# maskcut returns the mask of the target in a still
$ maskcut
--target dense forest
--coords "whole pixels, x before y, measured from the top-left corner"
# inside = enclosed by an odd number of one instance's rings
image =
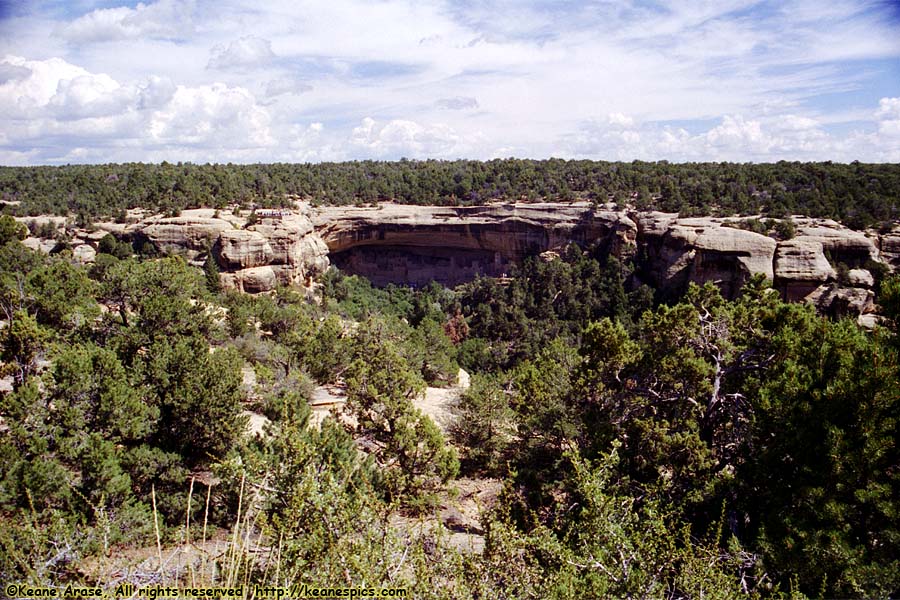
[[[530,160],[509,159],[486,161],[372,161],[310,164],[200,165],[187,163],[79,165],[52,167],[0,167],[0,199],[21,203],[4,209],[20,216],[43,214],[76,215],[84,220],[99,217],[123,217],[126,209],[140,207],[168,213],[200,206],[224,207],[233,202],[273,207],[288,202],[287,195],[325,204],[351,204],[386,200],[419,205],[471,205],[491,201],[584,200],[694,215],[764,214],[773,217],[796,214],[837,219],[856,229],[877,226],[900,216],[900,165],[779,162],[772,164],[634,162],[620,163],[580,160]]]
[[[328,270],[315,297],[291,288],[256,297],[219,290],[217,278],[174,257],[140,258],[114,243],[102,245],[94,265],[79,266],[67,252],[46,256],[23,246],[24,228],[0,216],[0,367],[12,387],[0,395],[0,581],[47,585],[71,582],[111,585],[88,567],[149,547],[151,555],[218,534],[229,542],[211,572],[192,567],[164,576],[163,564],[147,582],[230,585],[402,586],[417,598],[717,598],[888,597],[900,591],[900,279],[886,278],[880,296],[885,323],[868,332],[851,321],[820,318],[810,306],[784,303],[760,278],[751,281],[736,300],[726,301],[713,286],[695,287],[668,304],[655,303],[652,289],[626,287],[632,265],[571,246],[556,259],[529,258],[504,281],[482,278],[450,290],[441,286],[373,288],[365,279]],[[445,528],[413,528],[402,523],[428,520],[462,477],[502,481],[497,501],[482,514],[483,552],[464,551],[450,544]],[[893,166],[665,166],[559,162],[558,169],[619,169],[652,179],[665,170],[708,173],[710,185],[725,173],[744,174],[796,170],[795,177],[858,182],[897,175]],[[35,177],[28,190],[42,189],[37,176],[106,181],[129,204],[125,171],[248,173],[260,168],[137,166],[8,170],[3,177]],[[461,366],[473,376],[445,433],[414,404],[426,386],[447,385]],[[310,427],[310,399],[314,385],[343,384],[350,421],[334,416]],[[362,174],[367,168],[406,172],[462,168],[452,163],[357,164],[328,167]],[[548,168],[556,163],[465,163],[473,169]],[[262,434],[247,435],[247,409],[269,418]],[[94,199],[93,208],[118,206],[116,195]],[[248,367],[258,380],[252,392],[241,381]],[[316,168],[286,167],[284,173],[314,173]]]

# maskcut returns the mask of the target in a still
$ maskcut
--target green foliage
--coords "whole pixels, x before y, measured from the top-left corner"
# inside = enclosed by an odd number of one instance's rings
[[[625,284],[631,273],[630,268],[611,256],[599,261],[572,244],[559,259],[544,260],[536,257],[527,259],[520,268],[512,271],[512,280],[503,285],[495,279],[482,278],[462,287],[458,297],[469,326],[469,336],[487,341],[486,362],[479,365],[476,357],[460,356],[464,368],[479,370],[494,370],[511,367],[526,357],[533,357],[554,338],[561,337],[574,343],[586,322],[606,316],[614,317],[629,323],[649,306],[645,291],[639,288],[627,293]],[[459,351],[467,353],[478,349],[479,342],[473,342]]]
[[[26,294],[31,298],[31,309],[40,323],[53,328],[60,332],[69,332],[85,326],[99,316],[99,308],[93,297],[94,282],[89,279],[84,269],[62,258],[54,257],[46,264],[30,272],[25,279]]]
[[[773,340],[780,364],[760,391],[753,438],[756,457],[741,479],[745,489],[759,490],[745,509],[758,526],[759,543],[770,567],[787,577],[794,576],[804,592],[815,595],[822,588],[827,596],[885,596],[898,588],[899,534],[896,499],[900,486],[896,471],[898,428],[898,367],[896,350],[879,342],[846,321],[835,323],[812,316],[808,312],[788,311],[781,318],[793,321]]]
[[[42,267],[49,260],[39,252],[32,251],[19,242],[12,241],[0,247],[0,306],[4,318],[9,321],[17,310],[27,310],[30,306],[33,299],[27,294],[25,282],[28,274]]]
[[[455,359],[456,351],[446,333],[442,323],[430,316],[421,320],[410,336],[408,345],[415,348],[415,365],[428,384],[446,384],[455,381],[459,368]]]
[[[163,540],[176,539],[186,515],[205,517],[199,502],[186,509],[191,474],[212,470],[218,481],[211,493],[209,522],[227,525],[264,548],[241,557],[238,542],[230,559],[245,582],[404,585],[421,597],[713,597],[781,597],[782,590],[814,596],[887,597],[900,587],[897,450],[900,367],[900,282],[879,272],[883,325],[866,332],[851,322],[820,319],[810,307],[785,304],[756,277],[730,302],[713,286],[693,287],[671,304],[654,306],[647,288],[635,288],[630,265],[605,258],[605,248],[568,248],[557,258],[529,260],[506,281],[481,279],[452,292],[439,286],[376,289],[360,277],[326,274],[321,304],[292,289],[258,297],[210,294],[204,273],[177,258],[131,257],[108,239],[91,272],[61,255],[42,257],[12,238],[0,247],[1,369],[13,377],[13,391],[0,394],[0,579],[46,584],[87,577],[75,567],[85,558],[155,541],[150,490],[154,490]],[[459,552],[427,509],[449,502],[444,487],[461,469],[456,450],[414,403],[427,384],[452,382],[459,362],[474,372],[472,386],[461,395],[452,434],[467,474],[505,479],[493,512],[482,515],[484,553]],[[711,206],[723,191],[662,184],[659,194],[639,163],[629,168],[642,189],[636,202],[692,210],[694,196]],[[312,380],[346,385],[351,420],[309,426]],[[247,399],[272,420],[260,436],[245,436],[241,367],[253,367],[259,383]],[[452,201],[466,201],[484,182],[461,168]],[[498,166],[522,168],[517,185],[545,186],[532,162],[499,162]],[[789,193],[766,199],[769,214],[793,212]],[[355,190],[369,202],[393,190],[387,180],[373,196],[368,175]],[[260,179],[256,192],[273,199],[287,179]],[[580,184],[544,190],[564,198]],[[159,199],[177,211],[179,192]],[[780,223],[760,219],[767,232]]]
[[[536,357],[519,365],[512,373],[514,395],[510,402],[517,416],[517,441],[512,458],[516,471],[516,479],[525,485],[531,496],[529,500],[538,505],[546,503],[553,494],[561,478],[565,475],[568,464],[563,455],[571,440],[579,437],[581,421],[571,400],[573,388],[573,375],[578,363],[577,352],[560,340],[555,340]]]
[[[226,199],[262,207],[290,206],[292,194],[319,204],[363,204],[387,199],[408,204],[473,205],[496,199],[606,202],[611,196],[640,209],[659,209],[689,215],[707,214],[732,215],[764,214],[777,219],[792,213],[837,219],[860,229],[897,218],[900,172],[895,164],[859,164],[778,162],[773,164],[634,162],[622,163],[582,160],[539,160],[509,159],[486,161],[403,160],[396,162],[366,161],[308,164],[198,165],[188,163],[81,165],[50,167],[0,167],[0,194],[21,203],[8,209],[22,215],[48,213],[78,216],[79,222],[89,222],[93,217],[121,215],[127,208],[141,207],[173,215],[183,209],[204,206],[223,208]]]
[[[13,313],[11,320],[0,335],[3,343],[0,359],[5,363],[0,368],[0,374],[13,376],[15,385],[21,385],[32,375],[36,373],[37,367],[37,360],[51,336],[51,332],[44,328],[30,315],[24,311],[20,310]]]
[[[18,222],[12,217],[8,215],[0,215],[0,245],[5,245],[12,241],[19,241],[23,240],[27,237],[28,231],[27,227]]]
[[[143,394],[147,391],[133,386],[124,367],[113,351],[90,344],[71,345],[54,357],[51,386],[48,394],[53,404],[53,423],[59,430],[57,436],[68,438],[68,442],[59,444],[62,456],[76,458],[86,442],[77,435],[70,437],[71,432],[89,431],[114,444],[133,444],[147,437],[152,431],[159,414],[158,406]]]
[[[116,336],[115,342],[129,364],[140,349],[148,347],[158,340],[166,341],[179,336],[206,336],[211,330],[211,320],[205,303],[208,294],[202,274],[185,263],[183,259],[175,257],[140,262],[136,259],[123,260],[109,267],[101,284],[99,299],[118,315],[118,320],[123,329],[115,330]]]
[[[430,418],[413,407],[412,400],[424,391],[425,385],[418,373],[412,369],[382,322],[370,321],[361,325],[356,337],[353,359],[346,372],[348,406],[357,421],[356,432],[371,440],[374,446],[373,453],[382,469],[382,484],[389,498],[411,506],[426,500],[449,479],[457,475],[459,464],[455,451],[447,446],[440,432]]]
[[[160,411],[160,425],[157,434],[161,447],[180,454],[193,463],[224,457],[246,426],[245,420],[240,418],[241,382],[240,369],[242,362],[234,350],[224,349],[210,353],[207,342],[203,338],[181,337],[171,341],[161,340],[152,345],[141,363],[139,372],[143,381],[150,387],[157,400]]]
[[[353,558],[360,559],[365,551],[362,547],[369,540],[356,538],[358,533],[367,530],[378,516],[378,504],[374,497],[371,481],[374,474],[371,461],[361,458],[350,436],[334,420],[326,419],[320,429],[308,427],[309,407],[280,422],[265,446],[267,465],[265,475],[274,492],[268,496],[265,507],[266,523],[264,527],[273,539],[282,539],[279,558],[286,569],[285,576],[288,580],[309,579],[315,573],[327,580],[334,581],[336,574],[343,575],[336,566]]]
[[[475,375],[472,379],[470,387],[462,393],[457,409],[457,417],[452,430],[454,439],[464,452],[463,468],[468,472],[485,472],[491,474],[503,475],[502,470],[504,454],[511,442],[514,434],[514,414],[509,404],[508,393],[499,377],[488,375]]]
[[[2,369],[14,375],[14,392],[1,395],[0,408],[5,433],[0,440],[0,455],[6,467],[0,482],[0,514],[9,515],[26,510],[34,527],[52,529],[56,519],[83,532],[78,544],[68,542],[72,553],[108,551],[110,544],[128,544],[147,539],[151,488],[158,492],[158,510],[164,519],[182,518],[186,468],[206,465],[230,450],[245,429],[240,414],[240,362],[234,350],[223,349],[210,353],[209,325],[201,276],[181,261],[172,259],[141,263],[108,256],[111,262],[95,274],[100,282],[89,280],[85,269],[60,256],[43,259],[11,241],[0,252],[6,270],[0,279],[3,307],[13,317],[3,331]],[[115,310],[102,318],[98,300]],[[42,544],[59,543],[59,539],[33,537]],[[16,573],[28,574],[28,564],[19,564]],[[42,375],[40,358],[51,359]],[[12,531],[9,540],[22,532]]]
[[[774,227],[776,233],[780,239],[785,240],[792,239],[796,233],[796,228],[793,221],[789,218],[778,220]]]
[[[132,256],[133,252],[131,244],[123,241],[119,241],[114,235],[110,233],[100,239],[97,250],[99,254],[108,254],[122,260],[126,259]]]

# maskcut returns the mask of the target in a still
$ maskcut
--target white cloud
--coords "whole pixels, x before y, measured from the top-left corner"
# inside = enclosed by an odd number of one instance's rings
[[[59,58],[52,58],[45,61],[31,61],[19,56],[6,55],[0,63],[8,69],[19,69],[19,74],[24,74],[23,69],[29,72],[25,76],[6,80],[0,87],[0,105],[8,118],[25,118],[35,113],[38,108],[46,106],[56,93],[61,81],[71,80],[78,77],[89,76],[88,72]]]
[[[56,92],[46,105],[61,119],[70,120],[119,114],[134,100],[134,90],[125,89],[114,80],[105,74],[88,74],[69,79],[61,79],[58,84]]]
[[[879,103],[879,107],[875,115],[878,120],[878,131],[880,135],[891,141],[892,149],[897,150],[900,145],[900,97],[893,97],[891,98],[882,98]]]
[[[801,116],[792,114],[788,114],[779,118],[778,125],[781,129],[792,131],[805,131],[817,128],[820,124],[817,120],[809,117]]]
[[[64,146],[44,160],[68,160],[77,158],[103,160],[123,159],[122,149],[143,149],[151,152],[163,149],[177,153],[183,148],[197,148],[223,156],[233,153],[244,156],[252,149],[263,153],[275,143],[270,127],[270,116],[247,89],[219,83],[196,86],[175,86],[168,78],[152,77],[137,84],[123,85],[107,75],[92,73],[57,58],[40,61],[26,61],[18,57],[6,57],[3,64],[26,67],[31,75],[23,79],[8,81],[0,86],[0,106],[15,107],[16,111],[6,111],[0,123],[6,136],[1,141],[7,152],[46,139],[58,140]],[[24,156],[21,152],[7,156]]]
[[[721,124],[708,131],[705,136],[708,143],[714,147],[733,147],[739,145],[755,149],[764,147],[766,141],[762,133],[760,121],[745,121],[743,117],[726,115],[723,119]]]
[[[723,160],[833,159],[892,160],[900,132],[896,84],[891,88],[883,58],[900,58],[900,38],[878,3],[835,0],[825,5],[809,0],[760,5],[756,0],[670,1],[662,7],[645,3],[534,3],[499,0],[479,3],[343,0],[269,0],[264,6],[244,0],[146,1],[138,5],[94,10],[67,20],[39,2],[3,29],[0,54],[17,55],[0,61],[0,154],[16,160],[154,158],[197,156],[204,160],[323,160],[344,157],[564,156],[620,159]]]
[[[349,143],[367,156],[395,158],[402,156],[413,158],[436,157],[450,158],[461,156],[467,142],[450,127],[444,124],[423,125],[414,121],[395,119],[382,125],[370,117],[366,117],[351,133]]]
[[[9,62],[0,62],[0,85],[4,84],[8,82],[21,80],[26,78],[31,75],[31,71],[29,68],[22,66],[13,64]]]
[[[293,79],[288,77],[270,80],[266,85],[265,91],[265,95],[270,98],[288,94],[302,94],[313,90],[313,86],[305,82]]]
[[[61,28],[61,33],[64,38],[73,43],[102,42],[126,39],[144,38],[175,39],[190,35],[194,30],[192,14],[194,6],[194,1],[170,0],[161,0],[150,4],[138,3],[135,8],[123,7],[93,10]]]
[[[174,83],[167,77],[150,76],[143,84],[139,85],[138,106],[139,109],[154,109],[163,107],[171,100],[175,93],[176,87]]]
[[[229,87],[223,84],[214,84],[209,86],[190,87],[178,86],[170,102],[161,110],[155,111],[149,120],[147,131],[150,142],[154,144],[204,146],[215,149],[225,147],[244,148],[258,148],[272,145],[274,140],[269,130],[269,115],[263,108],[256,105],[254,97],[246,89]]]
[[[631,128],[634,124],[634,119],[628,116],[621,113],[610,113],[607,118],[608,123],[613,126],[624,128]]]
[[[462,110],[478,108],[478,104],[477,99],[473,97],[455,96],[456,97],[441,98],[436,101],[436,107],[447,110]]]
[[[271,41],[253,36],[244,36],[227,44],[219,44],[212,48],[207,68],[216,69],[243,69],[267,63],[275,57],[271,47]]]
[[[879,107],[875,115],[877,119],[887,120],[900,119],[900,97],[894,97],[892,98],[882,98],[879,102]]]

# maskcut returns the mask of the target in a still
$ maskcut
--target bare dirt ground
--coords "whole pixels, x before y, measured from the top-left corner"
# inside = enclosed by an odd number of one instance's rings
[[[483,514],[494,506],[502,483],[495,479],[462,478],[452,482],[442,494],[433,512],[417,517],[397,515],[391,520],[396,526],[412,533],[425,533],[435,535],[440,530],[452,546],[462,551],[481,552],[484,547]],[[428,387],[422,396],[414,401],[414,406],[432,419],[445,435],[454,420],[454,408],[458,403],[460,395],[469,385],[469,374],[460,369],[456,385],[445,388]],[[342,385],[321,385],[314,388],[310,403],[312,411],[309,425],[319,427],[326,416],[334,415],[351,426],[355,424],[353,417],[345,411],[346,391]],[[248,435],[262,434],[263,426],[269,421],[263,415],[249,411],[244,412],[249,418]],[[255,377],[251,370],[244,369],[244,384],[249,388],[255,387]]]
[[[469,374],[460,368],[455,386],[445,388],[427,387],[423,396],[414,401],[414,406],[433,419],[444,434],[453,421],[453,407],[457,404],[461,392],[469,387]],[[340,411],[346,401],[346,393],[343,387],[339,385],[317,386],[314,390],[311,402],[312,412],[312,423],[317,426],[328,414],[334,410]],[[347,414],[341,417],[346,418]]]

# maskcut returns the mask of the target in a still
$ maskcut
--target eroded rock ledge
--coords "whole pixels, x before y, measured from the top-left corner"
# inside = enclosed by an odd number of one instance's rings
[[[394,282],[421,284],[433,279],[449,284],[468,280],[479,274],[498,276],[528,255],[561,248],[573,242],[621,257],[634,256],[647,283],[665,291],[679,293],[690,282],[716,282],[727,297],[734,297],[745,282],[756,273],[764,275],[788,301],[813,300],[824,310],[837,314],[861,314],[873,311],[874,279],[865,267],[877,262],[892,269],[900,264],[900,233],[880,234],[855,232],[831,220],[794,217],[795,236],[783,240],[740,228],[742,218],[680,218],[674,214],[596,209],[587,203],[557,204],[547,203],[498,205],[462,208],[416,207],[387,204],[371,208],[328,207],[311,211],[314,227],[328,247],[330,261],[348,271],[363,274],[379,284]],[[834,266],[843,263],[849,269],[842,281]]]
[[[604,251],[619,255],[633,252],[636,245],[637,226],[625,213],[590,209],[588,205],[540,204],[498,205],[470,207],[420,207],[387,204],[374,208],[327,207],[313,211],[312,218],[316,231],[328,247],[330,260],[344,270],[365,275],[377,284],[396,283],[424,284],[433,279],[450,286],[473,279],[477,274],[499,276],[526,257],[551,249],[561,248],[572,242],[585,246],[596,244]]]
[[[763,274],[788,301],[810,300],[833,314],[865,314],[874,310],[872,265],[895,271],[900,265],[900,227],[885,233],[853,231],[831,220],[793,217],[794,235],[786,240],[741,228],[742,218],[681,218],[673,214],[595,208],[587,203],[496,204],[472,207],[426,207],[386,203],[375,207],[311,207],[304,204],[291,211],[260,213],[252,224],[242,217],[206,209],[185,211],[178,217],[150,216],[130,225],[100,224],[100,229],[168,253],[179,253],[199,265],[211,251],[220,269],[224,286],[252,293],[265,292],[280,284],[306,285],[332,263],[349,272],[365,275],[377,284],[398,283],[421,285],[433,279],[452,286],[479,275],[500,276],[527,256],[560,249],[572,242],[620,257],[634,257],[645,283],[676,294],[690,282],[717,284],[726,296],[733,297],[753,274]],[[82,240],[80,254],[87,260],[99,237]],[[37,248],[41,240],[28,240]],[[847,265],[841,274],[835,267]]]

